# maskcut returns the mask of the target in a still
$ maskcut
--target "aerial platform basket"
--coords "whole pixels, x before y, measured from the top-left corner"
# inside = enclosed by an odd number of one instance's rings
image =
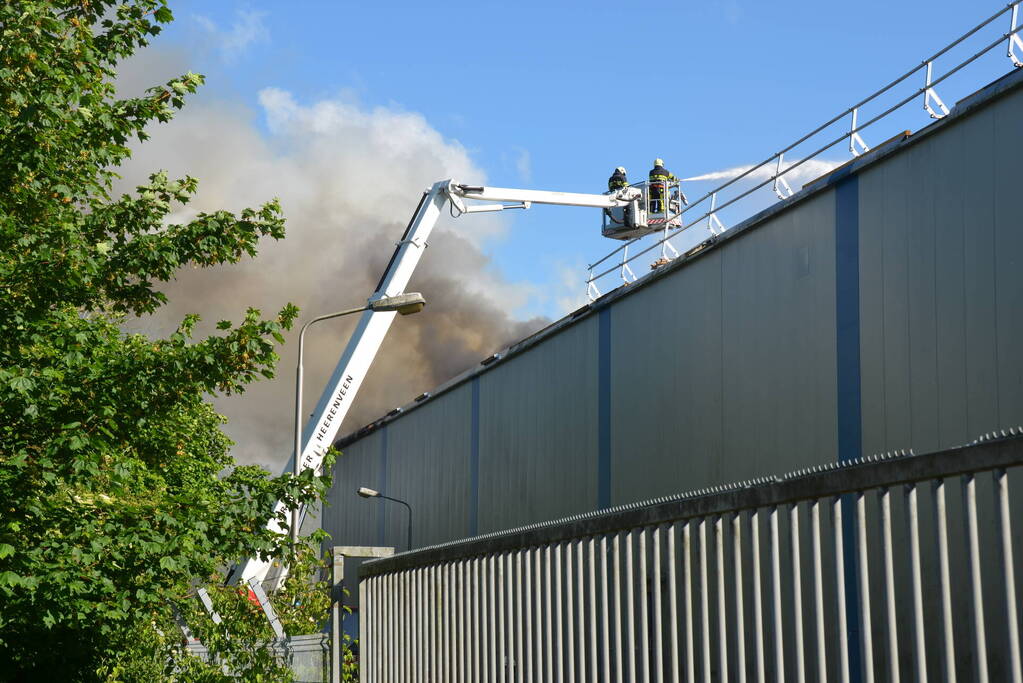
[[[682,227],[680,211],[686,200],[678,180],[665,182],[645,181],[629,186],[638,192],[636,200],[627,205],[605,209],[603,213],[602,228],[602,235],[611,239],[629,240],[669,229],[677,229]]]

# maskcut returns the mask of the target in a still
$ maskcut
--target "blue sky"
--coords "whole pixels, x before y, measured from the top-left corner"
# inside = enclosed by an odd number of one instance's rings
[[[835,2],[710,0],[703,2],[523,2],[513,3],[329,2],[195,2],[172,2],[177,19],[156,44],[187,49],[189,67],[208,76],[207,96],[232,101],[269,137],[258,93],[268,87],[286,90],[300,106],[339,97],[363,106],[418,113],[447,140],[460,144],[491,185],[572,191],[602,191],[611,168],[624,164],[633,180],[641,179],[657,155],[678,175],[686,177],[757,162],[897,76],[1002,7],[1002,3],[931,0]],[[536,207],[515,215],[503,237],[484,243],[497,268],[509,279],[543,289],[565,286],[564,279],[577,276],[580,295],[586,266],[617,244],[599,237],[599,212],[583,209]],[[950,104],[1011,68],[1000,49],[939,89]],[[864,136],[872,143],[905,128],[920,129],[930,121],[916,103]],[[536,296],[521,304],[519,314],[562,315],[566,299]],[[772,199],[763,192],[758,201],[722,215],[729,225]],[[992,27],[957,53],[963,58],[997,34]],[[691,198],[711,188],[707,182],[688,185]],[[836,163],[848,159],[841,147],[823,156]],[[1008,29],[1008,17],[997,23],[997,33]]]

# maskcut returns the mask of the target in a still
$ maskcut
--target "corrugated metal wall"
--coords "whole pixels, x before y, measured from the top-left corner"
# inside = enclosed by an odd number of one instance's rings
[[[992,106],[984,109],[859,174],[859,194],[861,271],[860,290],[864,452],[913,447],[919,452],[954,446],[993,429],[1019,423],[1023,412],[1023,215],[1020,204],[1023,166],[1023,91],[1018,90]]]
[[[597,385],[597,318],[591,316],[525,353],[515,357],[479,377],[479,531],[484,532],[596,508],[598,396]]]
[[[604,298],[589,312],[530,343],[362,437],[345,443],[324,525],[338,543],[404,546],[404,509],[389,503],[359,499],[353,489],[366,484],[407,500],[416,508],[416,546],[660,495],[893,449],[933,450],[966,442],[983,432],[1023,422],[1023,227],[1017,186],[1023,150],[1023,74],[1016,73],[1006,96],[981,95],[986,102],[839,170],[785,206],[777,206],[741,225],[713,249]]]
[[[834,212],[833,191],[826,191],[716,250],[610,307],[611,345],[611,505],[713,484],[783,471],[807,464],[835,459]]]

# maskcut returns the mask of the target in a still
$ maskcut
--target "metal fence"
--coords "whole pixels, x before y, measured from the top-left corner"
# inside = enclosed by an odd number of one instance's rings
[[[888,455],[701,491],[424,549],[365,564],[361,571],[361,672],[364,681],[868,681],[931,680],[1022,681],[1016,583],[1020,570],[1012,547],[1021,541],[1011,522],[1023,509],[1009,497],[1010,481],[1018,484],[1023,460],[1023,429],[978,443],[929,455]]]
[[[278,659],[293,671],[296,683],[321,683],[327,680],[329,664],[329,634],[317,634],[294,636],[275,640],[268,644]],[[209,655],[207,649],[200,643],[190,643],[187,648],[192,655],[208,660]]]

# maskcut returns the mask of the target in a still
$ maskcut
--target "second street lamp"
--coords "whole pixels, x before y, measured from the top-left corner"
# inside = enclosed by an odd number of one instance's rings
[[[421,311],[425,305],[425,300],[419,292],[412,292],[371,300],[364,306],[345,310],[316,317],[303,325],[299,335],[296,375],[295,419],[294,430],[294,462],[293,473],[297,478],[301,473],[301,461],[302,447],[301,438],[303,391],[303,371],[304,339],[306,331],[310,326],[318,322],[370,310],[377,312],[396,312],[403,316]],[[292,511],[292,541],[297,544],[299,533],[300,510],[297,504]]]
[[[366,498],[381,498],[404,505],[406,507],[408,514],[407,539],[407,550],[410,551],[412,546],[412,507],[405,501],[382,494],[378,491],[367,487],[361,487],[355,492],[360,496]]]

